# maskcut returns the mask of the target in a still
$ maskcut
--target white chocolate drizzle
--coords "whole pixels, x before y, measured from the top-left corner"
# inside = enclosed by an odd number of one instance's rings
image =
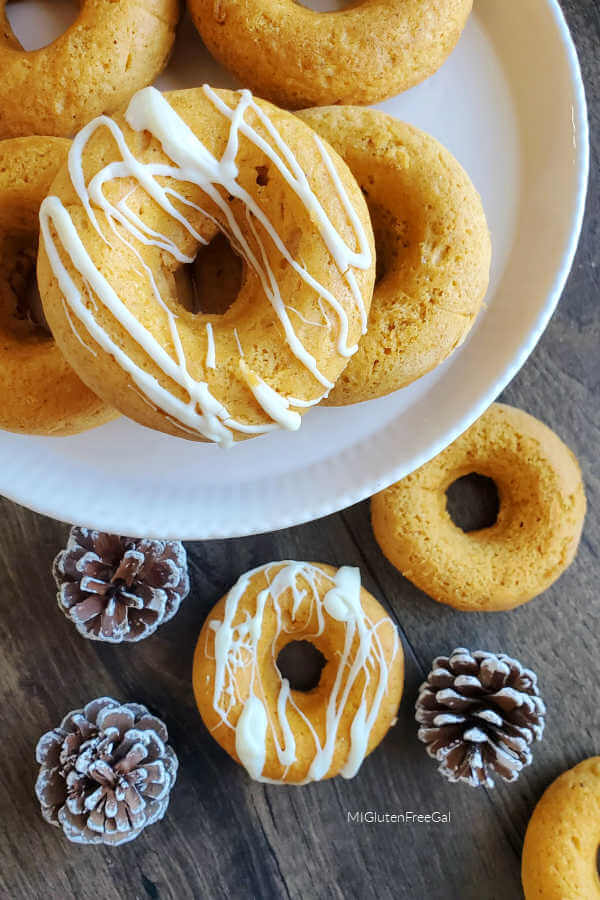
[[[212,323],[208,322],[206,324],[207,342],[206,365],[207,368],[216,369],[216,353],[215,346]]]
[[[390,666],[398,650],[399,642],[396,628],[387,616],[373,624],[362,608],[360,572],[356,567],[341,567],[333,577],[318,567],[305,562],[284,561],[259,567],[243,575],[227,594],[223,620],[213,619],[208,624],[215,648],[209,653],[208,639],[203,652],[214,661],[213,709],[219,718],[218,727],[224,726],[235,731],[236,752],[241,762],[255,781],[285,781],[287,771],[296,761],[296,743],[288,717],[288,708],[293,708],[307,726],[314,743],[314,753],[304,783],[322,779],[331,767],[341,722],[350,694],[362,675],[362,699],[351,722],[349,752],[340,772],[347,779],[356,774],[366,754],[370,735],[388,688]],[[335,679],[328,697],[325,715],[325,734],[320,738],[313,724],[296,703],[288,680],[282,677],[276,665],[275,653],[282,633],[308,640],[319,637],[328,626],[328,618],[345,624],[345,639],[338,658],[329,662],[337,667]],[[279,681],[275,713],[266,699],[258,654],[266,609],[275,614],[277,624],[271,645],[271,663]],[[268,586],[257,594],[254,615],[247,610],[239,615],[239,607],[253,578],[263,572]],[[278,780],[263,775],[267,753],[267,739],[270,734],[282,772]],[[393,630],[394,641],[391,658],[387,660],[377,631],[384,622]],[[241,697],[238,688],[239,669],[249,669],[242,679],[250,687],[247,696]],[[230,720],[230,713],[241,702],[243,707],[235,723]],[[323,578],[331,583],[330,589],[321,598]],[[291,626],[284,626],[284,613]]]
[[[368,237],[322,140],[314,136],[319,155],[356,237],[358,250],[350,247],[335,228],[294,155],[271,120],[248,91],[240,91],[237,106],[231,108],[207,85],[204,92],[216,109],[231,122],[227,144],[221,159],[215,158],[157,89],[147,87],[133,96],[124,118],[134,131],[149,131],[160,143],[170,162],[141,162],[130,150],[120,126],[106,115],[94,119],[73,139],[68,162],[71,181],[90,223],[110,248],[118,240],[134,253],[162,311],[167,316],[174,352],[172,356],[131,312],[91,258],[68,211],[57,196],[46,197],[40,211],[41,234],[49,262],[61,290],[74,332],[73,316],[93,340],[128,374],[135,389],[154,407],[184,430],[228,447],[234,440],[234,433],[259,434],[281,427],[294,430],[300,426],[300,415],[289,407],[305,408],[317,404],[323,396],[295,399],[281,396],[255,373],[239,369],[269,422],[239,423],[211,392],[207,381],[193,379],[188,369],[175,315],[164,301],[149,267],[135,244],[155,247],[182,263],[193,262],[170,238],[151,229],[126,203],[132,191],[114,204],[105,196],[104,185],[118,179],[131,178],[198,243],[206,243],[180,209],[187,207],[201,213],[223,230],[247,265],[256,273],[282,327],[289,350],[327,393],[334,384],[320,372],[315,359],[296,334],[267,253],[264,234],[307,287],[313,289],[329,329],[331,320],[323,308],[325,303],[337,322],[336,352],[348,358],[358,347],[348,345],[349,317],[339,300],[287,251],[285,244],[256,199],[239,184],[237,158],[241,134],[260,149],[305,206],[337,268],[349,288],[365,332],[367,311],[353,270],[369,268],[372,260]],[[166,377],[184,390],[188,400],[176,396],[142,366],[137,364],[107,332],[96,313],[99,304],[107,310]],[[122,158],[105,166],[86,183],[82,157],[90,139],[100,127],[108,129]],[[171,187],[168,180],[196,184],[222,213],[224,225]],[[256,248],[251,246],[225,197],[240,199]],[[204,368],[215,370],[218,362],[211,323],[206,326],[208,345]],[[57,242],[84,285],[87,303],[62,259]],[[109,237],[102,230],[95,209],[101,210],[110,230]],[[244,116],[251,109],[266,138]],[[243,352],[236,332],[241,357]]]

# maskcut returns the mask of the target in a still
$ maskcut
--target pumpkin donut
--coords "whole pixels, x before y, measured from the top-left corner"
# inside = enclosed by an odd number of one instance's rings
[[[597,866],[597,856],[600,843],[600,755],[587,759],[562,774],[548,787],[536,807],[527,828],[522,855],[522,883],[526,900],[600,900],[600,879]]]
[[[547,426],[520,410],[496,402],[466,432],[438,456],[401,481],[371,498],[373,532],[386,558],[414,584],[437,601],[468,611],[490,611],[510,609],[535,598],[553,583],[572,562],[578,547],[584,519],[586,503],[579,465],[571,451]],[[446,507],[446,490],[458,479],[474,472],[494,480],[500,500],[497,521],[490,527],[466,533],[453,523]]]
[[[456,45],[472,8],[472,0],[361,0],[338,12],[316,12],[290,0],[187,0],[194,23],[210,52],[242,82],[258,94],[286,108],[340,104],[371,104],[402,92],[427,78],[439,68]]]
[[[0,138],[38,134],[69,137],[94,116],[115,110],[126,103],[136,90],[152,82],[165,66],[173,44],[179,13],[179,0],[80,0],[80,11],[76,20],[65,32],[49,45],[34,51],[26,51],[15,36],[5,15],[6,0],[0,2]]]
[[[298,429],[302,414],[332,388],[366,328],[374,278],[374,246],[368,211],[356,182],[342,160],[301,120],[243,92],[215,91],[207,87],[167,94],[148,87],[134,96],[124,117],[95,119],[74,139],[67,167],[60,172],[41,210],[42,235],[38,271],[45,312],[58,344],[82,379],[109,403],[140,423],[174,435],[225,444],[279,428]],[[222,231],[245,263],[240,290],[231,307],[223,315],[190,312],[181,301],[180,282],[198,251]]]
[[[380,111],[351,107],[334,107],[301,111],[297,114],[333,146],[352,170],[367,200],[375,235],[378,273],[370,314],[368,332],[328,398],[328,405],[344,405],[376,398],[402,388],[437,366],[463,341],[474,322],[488,285],[491,253],[490,238],[481,200],[468,176],[451,154],[433,137]]]
[[[201,630],[194,657],[193,684],[196,701],[204,723],[218,743],[258,781],[301,784],[335,776],[354,777],[366,755],[380,742],[395,719],[403,688],[403,654],[396,627],[379,603],[361,585],[359,569],[348,567],[336,569],[328,565],[287,561],[270,563],[246,573],[215,606]],[[277,668],[281,649],[297,642],[310,642],[325,660],[317,686],[309,690],[295,690]]]
[[[83,384],[65,360],[48,330],[43,316],[35,279],[35,263],[39,230],[38,215],[39,207],[56,173],[67,157],[69,142],[63,139],[29,136],[0,142],[0,397],[0,428],[15,432],[46,435],[63,435],[75,433],[105,422],[117,415]]]

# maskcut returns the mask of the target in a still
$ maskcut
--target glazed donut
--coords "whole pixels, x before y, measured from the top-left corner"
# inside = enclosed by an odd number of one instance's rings
[[[173,44],[179,13],[178,0],[80,0],[80,12],[75,22],[59,37],[48,46],[32,51],[24,50],[11,28],[5,13],[6,0],[0,2],[0,138],[37,134],[69,137],[94,116],[115,110],[126,103],[136,90],[152,82],[165,66]]]
[[[367,332],[326,402],[330,405],[343,405],[381,397],[409,384],[438,365],[464,340],[479,310],[488,285],[491,251],[489,234],[481,200],[465,171],[448,151],[429,135],[380,111],[351,107],[334,107],[301,111],[298,115],[331,144],[349,166],[364,193],[372,219],[377,250],[377,276]]]
[[[395,625],[377,601],[361,585],[359,569],[350,567],[336,569],[328,565],[286,561],[267,564],[246,573],[216,605],[201,629],[194,658],[193,685],[197,705],[204,723],[217,742],[258,781],[302,784],[339,775],[354,777],[366,755],[380,742],[394,721],[403,689],[403,654]],[[280,672],[276,662],[283,647],[294,641],[309,641],[326,659],[317,686],[308,691],[294,690]]]
[[[562,774],[549,786],[536,806],[525,835],[522,859],[522,883],[526,900],[600,900],[600,881],[597,865],[597,856],[600,843],[600,755],[587,759]]]
[[[103,423],[116,416],[83,384],[65,360],[45,325],[35,281],[35,262],[39,230],[38,215],[39,207],[56,173],[67,157],[69,142],[63,139],[38,137],[0,141],[0,397],[0,428],[14,432],[48,435],[72,434]]]
[[[73,140],[68,169],[61,170],[41,210],[42,235],[38,271],[45,312],[58,343],[81,378],[106,401],[140,423],[174,435],[226,444],[280,427],[297,430],[303,413],[332,388],[366,326],[374,278],[374,246],[368,211],[356,182],[342,160],[309,128],[293,115],[253,98],[249,92],[215,91],[207,87],[163,95],[149,87],[134,96],[123,118],[94,120]],[[244,261],[243,282],[236,300],[223,315],[192,313],[179,301],[179,277],[201,247],[223,231]]]
[[[554,582],[571,563],[577,551],[587,504],[578,463],[570,450],[547,426],[520,410],[496,402],[467,431],[437,457],[401,481],[373,497],[371,507],[374,534],[387,559],[426,594],[438,601],[466,611],[490,611],[510,609],[535,598]],[[466,533],[453,523],[446,507],[446,490],[458,479],[474,472],[494,480],[500,503],[497,521],[490,527]]]
[[[472,0],[358,0],[342,11],[318,13],[290,0],[187,0],[194,23],[209,51],[243,83],[260,95],[284,107],[293,109],[330,104],[372,104],[399,93],[424,80],[439,68],[456,45],[472,8]]]

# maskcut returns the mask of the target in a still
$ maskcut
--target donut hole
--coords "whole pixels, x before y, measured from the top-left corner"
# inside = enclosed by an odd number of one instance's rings
[[[3,326],[10,333],[21,340],[33,337],[37,339],[51,339],[51,333],[46,321],[38,288],[36,274],[36,264],[38,240],[38,234],[21,233],[11,234],[0,234],[0,292]]]
[[[323,668],[327,661],[323,654],[309,640],[294,640],[285,645],[278,654],[276,664],[282,678],[288,679],[291,690],[305,692],[311,691],[318,686]]]
[[[332,12],[337,12],[352,6],[359,5],[351,0],[297,0],[298,4],[306,8],[314,11],[323,13]]]
[[[269,165],[259,165],[255,167],[256,173],[256,184],[261,187],[267,186],[269,182]]]
[[[408,221],[400,219],[394,215],[390,210],[370,200],[369,195],[369,188],[363,186],[362,190],[365,197],[371,218],[373,229],[376,253],[376,272],[375,285],[379,285],[389,273],[396,271],[400,265],[401,259],[411,246]]]
[[[8,2],[5,6],[5,14],[12,32],[24,50],[31,52],[42,48],[52,43],[68,30],[71,25],[75,22],[80,13],[81,3],[75,0],[21,0],[18,2]],[[0,19],[3,4],[0,0]]]
[[[493,479],[475,472],[471,472],[457,479],[449,486],[446,492],[446,509],[454,525],[466,533],[474,532],[491,527],[497,522],[500,506],[500,500],[497,486]]]
[[[201,245],[193,262],[182,266],[175,272],[175,278],[179,302],[189,311],[195,314],[224,315],[235,301],[242,285],[244,265],[240,256],[235,252],[226,236],[219,232],[208,245]]]

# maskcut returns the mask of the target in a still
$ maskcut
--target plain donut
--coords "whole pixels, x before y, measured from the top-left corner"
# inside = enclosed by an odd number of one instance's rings
[[[0,0],[0,138],[37,134],[69,137],[89,120],[99,114],[112,112],[124,104],[137,90],[153,81],[166,65],[174,41],[179,12],[179,0],[80,0],[80,12],[75,22],[61,35],[49,45],[33,51],[24,50],[11,28],[5,13],[6,0]]]
[[[384,554],[407,578],[435,600],[469,612],[510,609],[531,600],[552,584],[572,562],[577,550],[585,516],[586,501],[578,463],[571,451],[549,428],[525,412],[496,402],[455,442],[415,472],[373,497],[371,506],[373,531]],[[490,527],[466,533],[453,523],[446,507],[446,491],[454,481],[473,472],[494,479],[501,500],[497,521]]]
[[[466,172],[448,150],[428,134],[379,111],[354,107],[334,107],[305,110],[297,114],[332,145],[347,163],[365,195],[375,233],[378,276],[373,295],[367,333],[325,404],[342,405],[374,399],[406,386],[440,364],[465,339],[481,307],[488,284],[491,255],[490,238],[481,199]]]
[[[372,104],[399,93],[424,80],[439,68],[457,43],[472,8],[472,0],[364,0],[338,12],[318,13],[290,0],[187,0],[193,20],[209,51],[240,80],[258,94],[284,107],[293,109],[330,104]]]
[[[84,385],[67,362],[44,325],[35,285],[35,262],[39,230],[38,213],[40,205],[56,173],[66,160],[70,143],[64,138],[29,137],[0,141],[0,397],[0,428],[19,433],[63,436],[82,431],[115,418],[116,414]]]

